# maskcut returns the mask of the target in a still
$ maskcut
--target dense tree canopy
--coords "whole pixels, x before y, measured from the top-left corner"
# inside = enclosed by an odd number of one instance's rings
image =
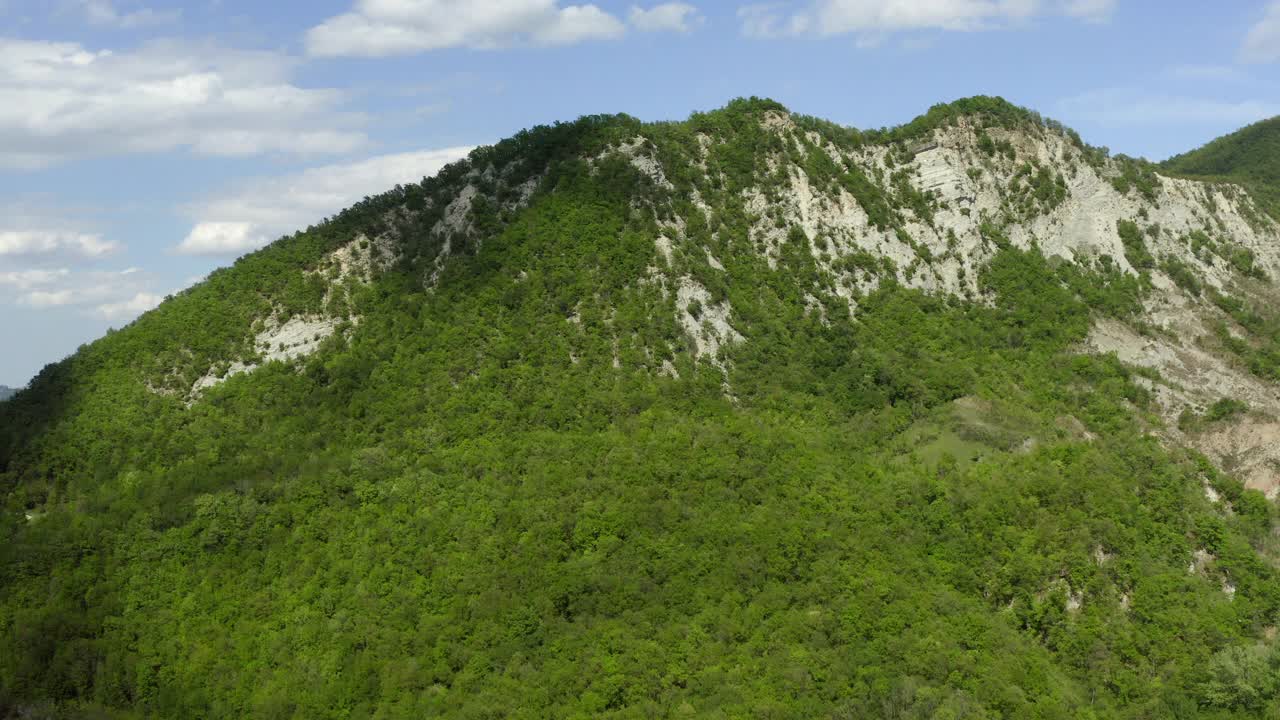
[[[1161,164],[1161,170],[1191,177],[1227,180],[1243,184],[1262,201],[1273,217],[1280,219],[1280,116],[1256,123],[1217,139],[1198,149],[1170,158]]]
[[[628,117],[595,117],[523,133],[415,186],[399,188],[253,254],[46,371],[0,411],[0,707],[87,717],[389,718],[394,717],[1264,718],[1280,715],[1280,653],[1270,638],[1280,607],[1271,504],[1195,454],[1165,447],[1149,435],[1152,399],[1140,376],[1111,357],[1076,352],[1095,317],[1132,314],[1143,287],[1137,279],[1005,246],[981,272],[982,298],[967,300],[904,288],[876,257],[851,260],[883,280],[855,304],[812,304],[804,294],[823,274],[793,232],[773,269],[749,246],[746,212],[731,199],[769,173],[762,153],[780,151],[758,120],[780,105],[749,99],[681,123],[643,125]],[[351,284],[349,313],[360,321],[305,360],[267,363],[190,399],[182,391],[214,364],[248,358],[254,318],[320,312],[327,289],[304,271],[351,238],[391,228],[401,237],[403,255],[370,285]],[[660,212],[682,215],[689,235],[715,248],[719,266],[677,247],[675,261],[733,307],[742,342],[722,348],[721,364],[697,358],[660,280],[649,281]],[[433,230],[469,172],[491,163],[520,169],[490,189],[497,198],[532,178],[538,187],[525,207],[477,203],[471,232],[446,238]],[[864,134],[800,119],[836,142],[897,142],[969,112],[1003,123],[1044,122],[1000,101],[977,98],[891,131]],[[913,199],[885,184],[811,158],[813,182],[842,183],[889,228]],[[644,129],[673,185],[666,189],[627,163],[593,157]],[[709,157],[719,179],[688,171],[699,131],[729,139]],[[431,289],[422,284],[446,240],[454,253]],[[710,219],[685,207],[694,188],[715,212]],[[1230,513],[1206,500],[1205,485],[1221,495]],[[1046,203],[1057,182],[1043,173]]]

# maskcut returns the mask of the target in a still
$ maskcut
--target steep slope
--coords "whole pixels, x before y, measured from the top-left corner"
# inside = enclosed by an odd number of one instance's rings
[[[1161,168],[1167,172],[1189,177],[1230,180],[1248,187],[1275,218],[1280,218],[1280,116],[1259,122],[1217,139],[1198,149],[1170,158],[1161,164]]]
[[[0,470],[6,501],[0,533],[0,704],[25,712],[50,707],[177,717],[1191,717],[1261,717],[1276,711],[1274,624],[1280,604],[1272,503],[1277,366],[1273,279],[1280,273],[1280,230],[1237,185],[1168,178],[1142,162],[1106,156],[1064,128],[993,98],[942,105],[900,129],[860,133],[751,99],[675,124],[599,116],[522,133],[424,181],[375,198],[250,256],[46,371],[0,411]]]

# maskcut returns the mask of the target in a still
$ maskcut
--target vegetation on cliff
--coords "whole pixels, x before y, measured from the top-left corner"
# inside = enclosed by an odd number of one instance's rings
[[[773,266],[755,245],[743,191],[782,192],[771,157],[792,156],[815,182],[848,189],[874,226],[899,229],[925,214],[906,186],[784,143],[767,126],[777,103],[748,99],[680,123],[644,124],[625,116],[595,117],[521,133],[417,185],[398,188],[253,254],[44,372],[0,411],[0,706],[125,717],[515,717],[1264,718],[1280,713],[1274,628],[1280,605],[1273,504],[1197,455],[1156,441],[1149,378],[1111,357],[1078,352],[1097,317],[1132,317],[1147,286],[1140,278],[1015,247],[991,224],[993,251],[971,299],[907,288],[887,258],[850,256],[848,267],[879,282],[845,301],[812,289],[834,284],[799,228],[786,228]],[[269,363],[192,396],[187,389],[212,366],[248,358],[254,319],[341,311],[352,323],[307,359]],[[990,128],[1061,130],[1002,101],[981,98],[941,107],[901,129],[862,133],[799,116],[796,125],[839,147],[901,145],[964,117]],[[315,266],[354,238],[395,237],[398,257],[369,283],[351,283],[341,309]],[[727,306],[736,339],[705,353],[681,318],[710,323]],[[608,151],[643,135],[663,174]],[[479,188],[463,223],[448,219],[464,186]],[[678,308],[678,277],[706,293]],[[1145,253],[1137,228],[1124,228],[1126,252]],[[668,259],[654,241],[683,226]]]

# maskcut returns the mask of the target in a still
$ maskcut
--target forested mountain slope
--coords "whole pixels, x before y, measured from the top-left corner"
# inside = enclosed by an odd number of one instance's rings
[[[1259,122],[1217,139],[1198,149],[1166,160],[1160,167],[1165,171],[1190,177],[1231,180],[1249,188],[1274,217],[1280,218],[1280,116]]]
[[[1265,718],[1280,713],[1275,508],[1280,326],[1275,310],[1280,227],[1240,185],[1167,177],[1145,162],[1107,155],[1064,128],[996,98],[944,104],[899,129],[857,132],[753,98],[673,124],[602,115],[521,133],[413,186],[399,187],[247,257],[44,372],[0,410],[0,702],[14,712],[175,717]]]

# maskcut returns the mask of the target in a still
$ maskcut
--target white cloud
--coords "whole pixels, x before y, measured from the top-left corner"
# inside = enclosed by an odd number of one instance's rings
[[[0,257],[5,256],[65,255],[87,258],[98,258],[119,249],[118,243],[103,240],[99,235],[60,231],[44,230],[0,230]]]
[[[1058,105],[1062,116],[1068,120],[1082,119],[1109,127],[1123,126],[1150,127],[1157,125],[1218,125],[1236,127],[1280,114],[1280,103],[1257,100],[1232,101],[1150,93],[1129,89],[1114,88],[1082,94],[1062,101]]]
[[[1267,7],[1264,15],[1256,24],[1251,27],[1246,36],[1240,52],[1240,59],[1246,62],[1257,63],[1268,63],[1280,60],[1280,0],[1273,0]]]
[[[254,224],[246,222],[201,222],[194,227],[176,249],[179,254],[202,255],[237,255],[262,246],[269,242],[267,237],[258,233]]]
[[[450,148],[376,156],[362,161],[311,168],[288,176],[250,181],[234,192],[197,204],[189,209],[196,225],[175,251],[186,254],[215,255],[234,255],[259,247],[282,235],[311,225],[367,196],[387,191],[397,184],[415,183],[437,172],[447,164],[466,156],[472,147]]]
[[[535,43],[542,45],[569,45],[596,39],[610,39],[619,37],[625,33],[625,27],[618,19],[593,5],[582,5],[559,9],[554,22],[550,22],[534,31],[532,37]]]
[[[130,319],[142,313],[157,307],[165,298],[161,295],[145,292],[138,292],[131,298],[116,302],[103,303],[96,306],[92,314],[111,320]]]
[[[126,29],[134,29],[172,23],[177,21],[182,16],[179,10],[159,11],[148,8],[122,12],[116,8],[111,0],[74,0],[76,8],[88,23],[98,26]]]
[[[681,2],[671,2],[655,6],[647,10],[634,6],[630,10],[627,21],[640,32],[670,32],[689,33],[702,19],[694,6]]]
[[[934,29],[967,31],[984,29],[996,23],[1028,17],[1036,10],[1036,3],[1027,0],[826,0],[819,5],[816,21],[819,32],[827,35],[853,32]]]
[[[20,291],[25,291],[38,287],[51,285],[65,278],[70,274],[70,270],[65,268],[58,269],[34,269],[0,272],[0,286],[6,286],[15,288]]]
[[[366,145],[367,137],[356,128],[364,117],[339,111],[343,96],[335,90],[302,88],[289,81],[297,62],[275,53],[227,50],[197,43],[161,42],[124,52],[94,51],[79,44],[0,39],[0,166],[39,167],[74,158],[110,154],[169,151],[186,148],[201,154],[222,155],[346,153]]]
[[[487,49],[526,44],[541,45],[567,45],[589,40],[617,38],[625,33],[625,26],[620,20],[592,4],[560,6],[560,0],[489,0],[485,2],[458,2],[454,0],[358,0],[351,11],[331,18],[308,31],[306,39],[307,51],[314,56],[357,56],[376,57],[406,54],[456,47]]]
[[[741,7],[738,11],[738,17],[742,25],[742,32],[745,36],[755,38],[768,38],[781,36],[802,34],[808,30],[810,19],[807,14],[801,13],[786,15],[783,11],[783,5],[776,4],[752,4]]]
[[[45,310],[70,307],[85,315],[114,320],[129,319],[158,305],[163,300],[163,296],[149,289],[156,283],[156,277],[132,267],[122,271],[91,271],[75,272],[64,268],[54,269],[30,269],[0,273],[0,291],[7,289],[13,291],[6,297],[0,297],[18,305],[37,310]]]
[[[70,304],[75,301],[75,291],[68,289],[53,291],[33,290],[23,294],[18,302],[36,308],[56,307]]]
[[[1118,0],[1068,0],[1064,9],[1066,15],[1084,20],[1088,22],[1102,23],[1110,20]]]
[[[950,31],[981,31],[1012,27],[1042,15],[1062,15],[1092,22],[1101,22],[1109,19],[1116,0],[813,0],[806,9],[794,13],[781,4],[758,4],[745,6],[738,11],[743,33],[750,37],[771,37],[806,34],[831,35],[856,34],[874,38],[879,34],[909,31],[935,30]]]

